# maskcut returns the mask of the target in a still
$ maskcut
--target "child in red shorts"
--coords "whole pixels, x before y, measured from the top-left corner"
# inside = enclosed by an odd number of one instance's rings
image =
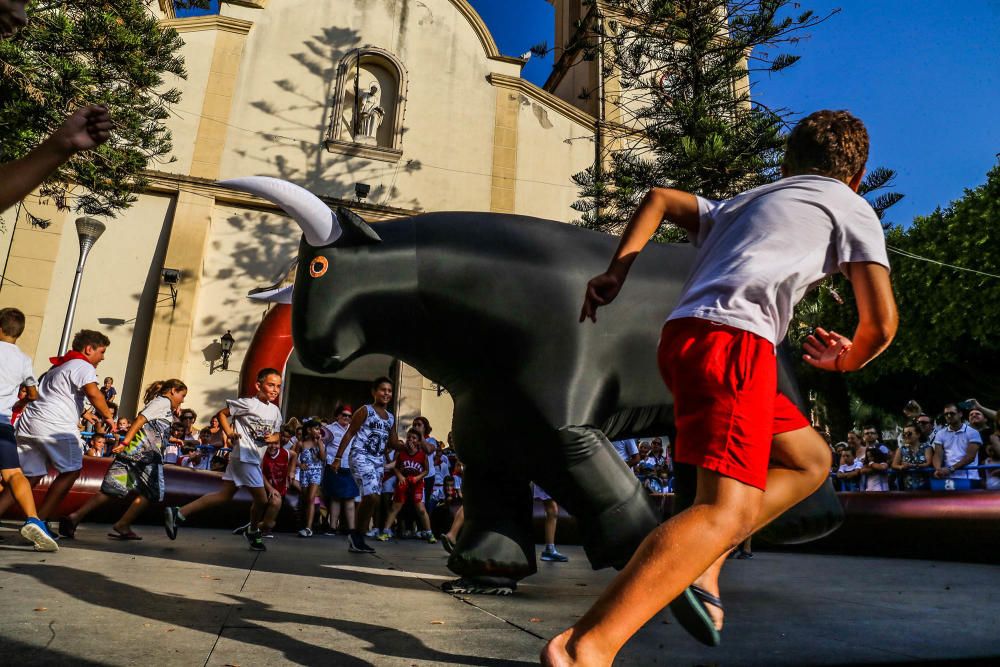
[[[398,480],[393,495],[393,502],[383,530],[377,539],[384,542],[392,537],[391,527],[401,509],[406,505],[411,505],[415,508],[422,530],[416,535],[432,544],[437,542],[430,528],[430,519],[424,503],[424,480],[429,470],[427,452],[420,446],[423,436],[419,430],[412,428],[408,430],[404,448],[397,452],[395,460],[395,467],[391,470]]]
[[[596,308],[609,304],[621,289],[633,261],[664,219],[684,228],[699,252],[678,304],[664,326],[657,355],[661,373],[674,398],[677,431],[675,460],[697,466],[697,493],[693,506],[671,518],[648,535],[628,564],[585,615],[546,645],[541,657],[546,665],[610,665],[625,642],[668,602],[681,625],[705,644],[718,645],[723,613],[717,579],[728,552],[754,532],[815,491],[827,477],[830,455],[825,441],[777,388],[776,344],[784,338],[795,305],[812,285],[838,270],[851,281],[860,319],[853,339],[820,329],[806,340],[804,360],[817,368],[837,372],[856,371],[880,354],[893,339],[898,320],[889,278],[887,253],[881,226],[871,207],[856,193],[863,177],[869,142],[863,123],[845,111],[819,111],[802,120],[789,135],[781,180],[717,203],[682,191],[658,188],[650,191],[629,223],[608,270],[589,281],[580,320],[596,319]]]

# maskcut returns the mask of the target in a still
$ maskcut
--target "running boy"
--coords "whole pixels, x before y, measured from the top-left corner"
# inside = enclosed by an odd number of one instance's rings
[[[50,485],[45,498],[38,510],[39,517],[45,521],[52,516],[79,476],[82,467],[84,446],[77,426],[86,399],[89,400],[96,414],[103,419],[108,433],[115,433],[113,415],[99,389],[96,368],[103,360],[110,341],[103,333],[90,330],[82,330],[73,337],[71,350],[61,357],[49,358],[53,365],[42,377],[39,383],[39,399],[26,405],[17,425],[18,451],[23,471],[34,487],[47,472],[49,464],[56,469],[57,475]],[[6,508],[6,502],[0,502],[0,516]]]
[[[656,188],[648,193],[628,225],[607,271],[589,281],[580,318],[596,320],[596,308],[609,304],[620,291],[632,262],[664,219],[685,228],[699,252],[678,303],[665,323],[658,350],[659,369],[674,398],[677,461],[698,466],[695,505],[671,518],[647,536],[625,568],[578,623],[550,641],[540,657],[545,665],[610,665],[624,643],[668,602],[679,623],[705,644],[717,645],[723,617],[717,578],[727,553],[758,529],[816,490],[828,475],[829,451],[825,441],[777,388],[775,345],[784,338],[794,307],[811,285],[839,270],[851,281],[860,319],[853,339],[820,329],[806,341],[804,360],[820,369],[839,373],[860,369],[882,352],[894,337],[898,319],[889,278],[887,254],[881,226],[871,207],[858,194],[870,143],[862,122],[845,111],[819,111],[803,119],[790,134],[780,180],[719,203],[676,190]]]
[[[424,481],[428,474],[428,456],[422,445],[423,435],[420,429],[411,428],[407,433],[404,449],[398,452],[395,461],[395,465],[392,471],[397,481],[393,496],[392,506],[386,520],[384,529],[377,539],[384,542],[393,537],[391,527],[398,514],[405,505],[414,506],[422,531],[416,535],[432,544],[437,542],[431,530],[429,517],[424,502]]]
[[[106,473],[98,494],[93,495],[79,510],[59,520],[59,534],[72,539],[80,522],[91,512],[113,498],[124,498],[134,492],[135,497],[127,510],[113,526],[109,537],[121,540],[142,540],[132,529],[132,524],[151,502],[162,502],[164,493],[164,480],[162,450],[168,435],[175,411],[179,408],[187,394],[187,386],[180,379],[153,382],[146,390],[143,398],[145,406],[132,423],[122,442],[112,448],[114,459]]]
[[[250,523],[246,536],[252,550],[266,551],[259,525],[267,507],[268,499],[261,468],[262,455],[270,443],[279,443],[283,417],[274,401],[279,397],[282,380],[280,372],[272,368],[264,368],[258,372],[256,384],[257,394],[253,397],[229,400],[227,407],[217,414],[221,426],[231,442],[235,443],[222,479],[222,487],[219,491],[205,495],[181,507],[166,507],[164,512],[166,533],[171,540],[175,539],[180,524],[196,512],[230,501],[241,486],[246,487],[252,497]]]
[[[344,451],[351,445],[350,467],[363,498],[358,509],[355,528],[349,535],[349,551],[361,553],[375,553],[375,549],[366,544],[364,537],[378,503],[382,486],[383,471],[390,467],[386,462],[385,452],[387,444],[394,449],[400,449],[400,443],[394,428],[394,416],[387,410],[393,395],[393,383],[388,377],[379,377],[371,384],[373,403],[362,407],[354,413],[349,429],[340,442],[332,465],[335,473],[339,471]]]
[[[14,344],[23,332],[25,324],[25,315],[17,308],[5,308],[0,311],[0,476],[27,518],[19,531],[22,536],[33,543],[37,551],[58,551],[57,543],[37,514],[30,483],[21,471],[14,429],[11,423],[12,407],[17,403],[20,390],[24,386],[25,395],[22,401],[33,401],[38,399],[37,383],[34,377],[31,359]]]

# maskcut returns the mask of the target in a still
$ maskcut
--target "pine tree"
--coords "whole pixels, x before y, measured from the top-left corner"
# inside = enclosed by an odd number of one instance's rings
[[[128,207],[146,183],[141,172],[153,163],[164,161],[171,151],[171,136],[164,124],[170,106],[180,101],[180,91],[165,85],[166,75],[185,76],[184,63],[179,53],[183,43],[175,30],[161,28],[150,7],[156,0],[36,0],[28,5],[29,25],[12,39],[0,41],[0,161],[6,162],[23,156],[57,128],[74,109],[91,102],[108,105],[116,125],[110,141],[98,150],[77,155],[44,183],[39,192],[59,207],[93,215],[112,216]],[[186,0],[177,6],[208,6],[208,0]]]
[[[750,97],[749,74],[757,71],[778,72],[794,64],[799,58],[780,49],[799,40],[803,32],[827,20],[807,10],[788,15],[799,4],[790,0],[600,0],[582,24],[572,47],[582,49],[586,60],[600,49],[606,78],[617,81],[621,96],[604,100],[620,115],[620,123],[602,126],[604,160],[573,178],[581,188],[581,198],[573,207],[582,212],[582,226],[613,233],[620,231],[646,191],[653,186],[674,187],[719,200],[778,178],[788,109],[770,109]],[[662,229],[659,240],[679,239],[676,229]]]

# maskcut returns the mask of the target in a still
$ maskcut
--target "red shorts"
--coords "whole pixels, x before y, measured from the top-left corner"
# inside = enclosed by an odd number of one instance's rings
[[[393,502],[403,504],[415,504],[423,502],[424,486],[424,480],[412,481],[411,478],[404,478],[404,481],[398,481],[395,489],[393,493]]]
[[[683,318],[667,322],[663,329],[658,348],[658,364],[661,375],[673,395],[676,426],[675,461],[705,468],[763,490],[765,486],[772,438],[776,434],[810,426],[809,422],[786,396],[777,390],[777,365],[774,347],[771,342],[753,333],[700,318]]]

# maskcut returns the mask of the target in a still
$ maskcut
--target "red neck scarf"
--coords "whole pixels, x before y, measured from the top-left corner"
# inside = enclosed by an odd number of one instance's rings
[[[57,367],[69,361],[76,359],[83,360],[91,363],[89,359],[80,352],[74,350],[70,350],[64,355],[60,356],[50,357],[49,360],[53,368]]]

